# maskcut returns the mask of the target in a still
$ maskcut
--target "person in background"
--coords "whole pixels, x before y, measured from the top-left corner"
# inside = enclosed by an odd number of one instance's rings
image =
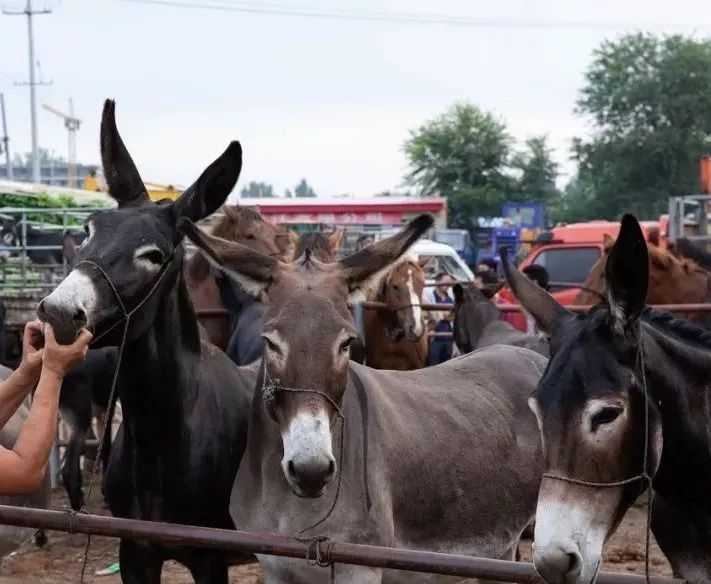
[[[84,328],[72,345],[61,345],[56,342],[51,325],[33,321],[26,325],[23,336],[23,353],[20,365],[9,377],[0,383],[0,428],[8,421],[31,391],[36,387],[28,416],[12,449],[0,448],[0,495],[17,495],[31,493],[39,488],[45,475],[50,451],[56,435],[59,395],[64,376],[77,364],[84,360],[92,334]]]
[[[435,278],[436,286],[429,288],[425,294],[425,303],[432,304],[453,304],[454,300],[451,294],[451,287],[454,282],[453,278],[446,272],[440,272]],[[427,366],[435,365],[449,360],[452,356],[453,340],[450,335],[449,337],[432,337],[429,347],[427,362]],[[438,333],[451,333],[453,315],[452,311],[430,311],[428,319],[428,331]]]

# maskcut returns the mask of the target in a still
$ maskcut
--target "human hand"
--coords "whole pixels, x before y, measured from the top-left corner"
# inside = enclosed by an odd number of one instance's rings
[[[43,323],[38,320],[27,322],[24,329],[22,344],[22,356],[20,364],[18,368],[18,372],[27,378],[28,382],[32,383],[36,382],[40,374],[42,366],[44,341],[43,328]]]
[[[44,334],[45,342],[43,360],[43,370],[49,370],[62,379],[76,365],[85,359],[88,349],[89,344],[94,336],[88,330],[83,328],[76,339],[72,344],[65,345],[59,344],[56,340],[51,324],[45,323]]]

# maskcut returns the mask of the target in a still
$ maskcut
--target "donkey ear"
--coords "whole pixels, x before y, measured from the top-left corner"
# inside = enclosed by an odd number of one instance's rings
[[[238,284],[246,292],[255,298],[260,298],[261,293],[266,289],[273,280],[279,266],[277,260],[253,250],[243,245],[206,234],[187,218],[181,218],[178,223],[178,229],[182,232],[203,252],[206,259]]]
[[[552,333],[555,324],[558,319],[572,316],[553,297],[511,264],[507,248],[501,248],[500,254],[507,282],[524,309],[532,315],[540,329],[548,335]]]
[[[638,318],[645,306],[648,288],[649,270],[649,255],[644,235],[638,222],[634,216],[628,214],[623,217],[619,235],[608,256],[605,268],[605,274],[607,285],[607,292],[611,315],[614,321],[614,328],[621,333],[625,333]]]
[[[225,201],[237,182],[242,166],[242,149],[239,141],[232,141],[221,156],[216,159],[200,176],[178,199],[173,205],[177,218],[185,217],[193,221],[197,221],[210,215],[218,209]]]
[[[103,169],[110,196],[116,200],[120,207],[138,206],[150,202],[146,189],[138,171],[117,129],[115,117],[115,104],[114,100],[106,99],[103,110],[100,134],[100,145]]]
[[[431,215],[423,214],[415,218],[398,234],[375,243],[341,260],[339,264],[343,274],[351,290],[356,289],[368,279],[375,276],[381,271],[389,267],[418,239],[434,224]]]

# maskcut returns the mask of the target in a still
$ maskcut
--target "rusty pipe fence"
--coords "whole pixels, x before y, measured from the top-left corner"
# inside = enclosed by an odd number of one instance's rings
[[[16,526],[130,539],[139,539],[147,542],[243,553],[289,557],[314,562],[319,561],[321,565],[344,564],[491,580],[527,584],[542,584],[543,580],[530,563],[505,561],[458,554],[451,554],[331,541],[323,538],[297,539],[280,534],[248,532],[84,514],[0,505],[0,523]],[[647,584],[644,576],[621,573],[602,572],[598,579],[599,584]],[[651,575],[650,584],[686,584],[685,580]]]

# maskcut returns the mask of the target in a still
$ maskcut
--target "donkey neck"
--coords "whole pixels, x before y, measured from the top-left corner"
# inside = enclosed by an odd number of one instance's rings
[[[662,420],[663,445],[661,462],[654,480],[655,489],[665,495],[690,501],[706,500],[711,483],[711,361],[708,349],[675,336],[673,331],[668,331],[651,324],[644,327],[643,344],[645,355],[645,368],[650,398],[658,405]]]
[[[497,307],[487,300],[477,302],[474,306],[472,311],[473,325],[469,323],[469,333],[472,347],[477,347],[479,342],[485,334],[489,334],[493,332],[490,326],[495,323],[507,324],[500,320],[500,313]],[[506,330],[505,325],[502,329]]]
[[[181,419],[180,413],[195,397],[195,371],[200,355],[200,340],[195,313],[190,302],[181,267],[177,272],[177,280],[168,291],[163,294],[159,291],[154,301],[157,305],[154,320],[142,334],[126,344],[119,385],[119,392],[125,417],[131,422],[139,423],[143,421],[154,423],[159,415],[161,427],[165,427]]]

